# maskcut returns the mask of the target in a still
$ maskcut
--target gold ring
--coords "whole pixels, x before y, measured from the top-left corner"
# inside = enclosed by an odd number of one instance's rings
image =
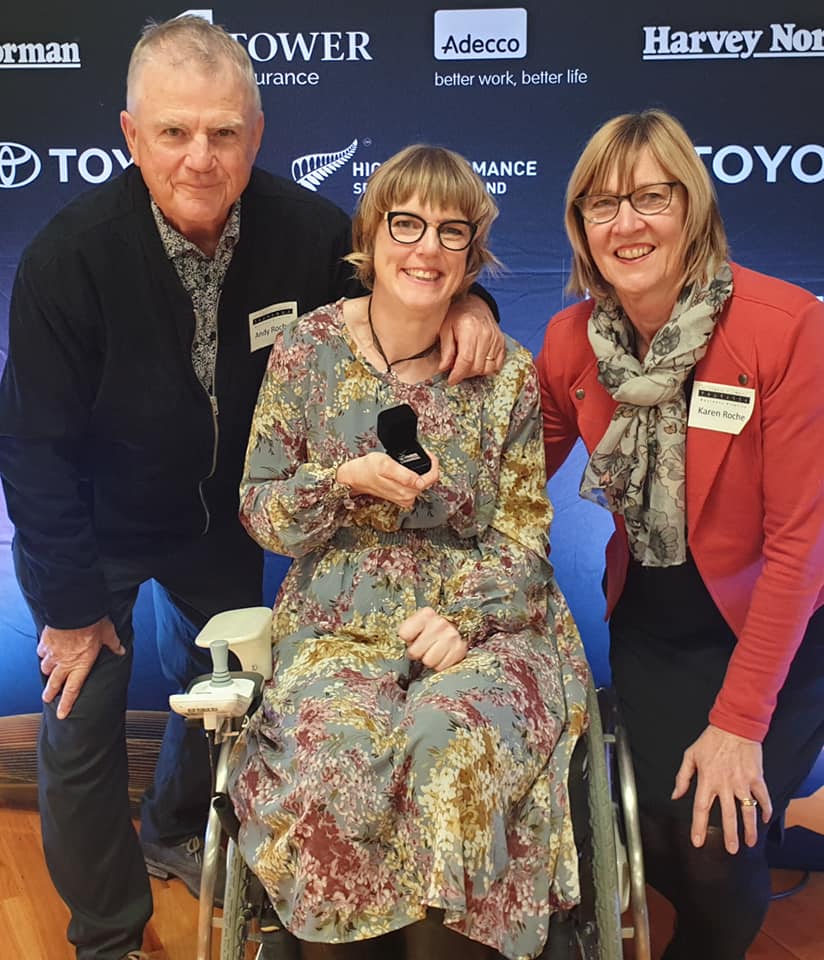
[[[485,359],[489,362],[492,362],[496,360],[496,358],[497,357],[488,355]]]
[[[753,798],[746,798],[739,801],[741,806],[748,807],[754,807],[758,806],[758,801]]]

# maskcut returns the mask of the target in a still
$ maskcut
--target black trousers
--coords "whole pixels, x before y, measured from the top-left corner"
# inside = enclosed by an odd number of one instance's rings
[[[636,775],[642,819],[645,865],[649,882],[671,901],[677,912],[676,935],[664,955],[664,960],[741,960],[759,929],[770,898],[766,834],[779,834],[787,804],[816,761],[824,744],[824,607],[813,615],[779,698],[763,748],[764,775],[775,810],[770,825],[759,824],[758,846],[748,849],[741,840],[739,854],[729,855],[724,848],[718,802],[711,808],[709,837],[702,848],[694,849],[689,838],[696,777],[687,796],[675,802],[669,799],[684,750],[704,731],[716,695],[721,686],[736,638],[725,624],[706,625],[683,636],[678,626],[689,618],[672,617],[667,625],[649,630],[637,615],[629,616],[619,606],[611,623],[610,659],[619,706],[629,736]]]
[[[261,604],[262,552],[237,523],[157,557],[103,559],[103,567],[111,598],[109,614],[127,654],[118,657],[104,647],[89,675],[69,717],[57,720],[56,701],[44,707],[38,754],[39,803],[45,855],[52,881],[71,912],[67,938],[76,946],[78,960],[118,960],[142,944],[143,929],[152,912],[151,894],[140,845],[130,817],[125,732],[125,714],[134,643],[132,612],[140,584],[154,578],[158,649],[164,673],[183,689],[195,675],[210,671],[209,653],[193,646],[193,637],[211,615],[221,610]],[[174,843],[203,831],[208,810],[210,774],[206,741],[202,731],[187,728],[180,717],[170,713],[152,788],[148,791],[141,810],[141,834],[154,842]],[[31,608],[37,606],[27,588],[26,564],[15,544],[13,550],[18,581]],[[34,614],[38,637],[43,625]]]

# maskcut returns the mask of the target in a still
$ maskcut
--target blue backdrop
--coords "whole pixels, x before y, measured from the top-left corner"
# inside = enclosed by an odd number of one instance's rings
[[[444,10],[416,1],[391,6],[377,0],[278,2],[224,0],[194,11],[224,25],[247,48],[255,65],[267,121],[259,165],[325,195],[348,211],[354,208],[370,170],[399,148],[413,141],[439,142],[467,155],[498,201],[502,212],[493,232],[493,247],[508,271],[487,285],[498,299],[504,329],[536,352],[549,316],[565,305],[570,256],[561,223],[565,182],[580,149],[597,126],[617,113],[658,105],[681,118],[712,174],[736,261],[824,293],[824,153],[820,101],[824,72],[824,10],[820,0],[646,2],[618,5],[602,0],[579,3],[527,0],[515,8],[455,0]],[[130,160],[119,129],[128,56],[146,18],[164,19],[185,11],[173,2],[65,3],[28,0],[3,10],[0,39],[0,366],[6,354],[8,298],[19,253],[35,232],[69,199],[118,173]],[[576,497],[582,462],[579,450],[549,487],[557,512],[552,534],[553,561],[582,631],[598,679],[606,679],[606,637],[599,583],[610,518]],[[0,646],[8,666],[0,683],[0,714],[36,710],[39,686],[30,629],[9,572],[9,528],[0,509]],[[131,706],[164,706],[166,691],[149,642],[139,650]],[[142,603],[140,632],[151,634],[151,613]]]

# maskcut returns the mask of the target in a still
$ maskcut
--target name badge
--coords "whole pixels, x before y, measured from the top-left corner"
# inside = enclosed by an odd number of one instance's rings
[[[755,389],[695,380],[693,387],[688,419],[688,426],[717,431],[738,435],[751,418],[754,406]]]
[[[271,305],[249,314],[250,353],[265,347],[271,346],[279,330],[298,315],[296,301],[288,301]]]

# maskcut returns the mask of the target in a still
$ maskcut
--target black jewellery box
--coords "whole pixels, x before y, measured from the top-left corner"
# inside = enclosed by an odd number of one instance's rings
[[[378,436],[388,455],[398,463],[420,475],[427,473],[431,468],[431,459],[417,440],[417,415],[411,406],[403,404],[382,411],[378,414],[377,425]]]

